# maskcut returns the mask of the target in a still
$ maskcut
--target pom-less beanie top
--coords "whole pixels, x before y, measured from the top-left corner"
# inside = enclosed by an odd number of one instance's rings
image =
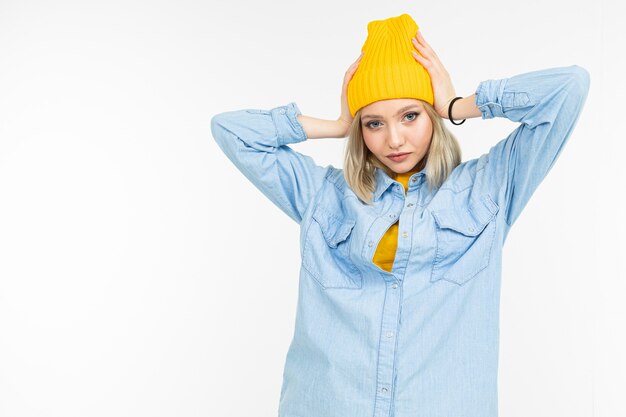
[[[347,99],[352,117],[363,107],[380,100],[400,98],[413,98],[422,100],[433,105],[434,99],[430,76],[426,70],[412,55],[412,51],[417,51],[412,43],[411,38],[415,37],[419,27],[410,15],[406,14],[381,20],[375,20],[368,23],[368,36],[361,50],[363,55],[357,69],[348,85]]]

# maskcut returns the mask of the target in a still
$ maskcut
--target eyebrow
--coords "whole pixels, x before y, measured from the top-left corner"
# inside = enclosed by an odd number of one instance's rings
[[[394,116],[396,116],[405,111],[410,109],[415,108],[419,109],[420,108],[419,106],[415,104],[411,104],[411,105],[406,106],[398,110]],[[383,116],[377,115],[373,115],[369,114],[369,115],[362,116],[361,119],[374,118],[383,118]]]

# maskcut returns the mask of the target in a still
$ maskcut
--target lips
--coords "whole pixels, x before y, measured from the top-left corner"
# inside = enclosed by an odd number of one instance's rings
[[[387,156],[390,159],[395,162],[400,162],[406,159],[410,153],[394,153],[396,154],[391,154]]]

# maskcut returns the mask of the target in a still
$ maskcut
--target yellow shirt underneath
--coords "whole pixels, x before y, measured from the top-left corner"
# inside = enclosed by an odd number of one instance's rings
[[[391,226],[380,240],[373,258],[373,262],[382,269],[389,272],[391,271],[395,257],[398,239],[398,221]],[[413,170],[406,173],[396,174],[395,179],[403,185],[405,190],[405,195],[408,188],[408,182],[410,178],[418,170]]]

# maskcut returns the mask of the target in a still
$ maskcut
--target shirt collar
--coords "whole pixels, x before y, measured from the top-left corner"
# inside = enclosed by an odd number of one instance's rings
[[[376,188],[373,194],[373,200],[375,201],[379,200],[382,194],[392,185],[396,183],[400,184],[399,182],[389,177],[383,169],[376,167],[375,170]],[[417,172],[411,176],[411,179],[416,179],[420,177],[425,175],[426,169],[425,166],[422,170]]]

